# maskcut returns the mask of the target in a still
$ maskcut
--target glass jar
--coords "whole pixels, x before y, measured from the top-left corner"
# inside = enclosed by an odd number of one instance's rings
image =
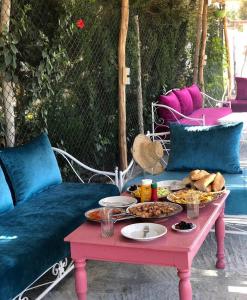
[[[151,188],[152,180],[150,179],[143,179],[141,183],[141,190],[140,195],[141,193],[141,202],[147,202],[151,200]]]

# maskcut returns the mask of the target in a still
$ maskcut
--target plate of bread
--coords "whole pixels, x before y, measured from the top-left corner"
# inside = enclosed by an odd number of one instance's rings
[[[167,197],[168,200],[179,204],[188,204],[193,198],[197,197],[200,203],[201,204],[205,204],[213,201],[217,199],[225,190],[225,180],[223,176],[220,172],[210,173],[204,170],[194,170],[190,172],[189,176],[183,179],[183,182],[187,188],[170,194]]]
[[[223,176],[220,172],[212,173],[210,173],[204,170],[194,170],[190,172],[188,177],[184,178],[182,182],[183,182],[186,187],[201,191],[203,192],[218,193],[222,192],[225,188],[225,180]]]

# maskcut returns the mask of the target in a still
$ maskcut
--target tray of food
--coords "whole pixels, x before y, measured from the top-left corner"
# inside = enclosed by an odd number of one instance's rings
[[[179,204],[167,202],[143,202],[145,203],[140,203],[129,206],[126,211],[128,214],[138,218],[147,219],[160,219],[167,218],[176,214],[180,213],[183,209]]]
[[[218,193],[212,192],[204,192],[192,189],[186,189],[171,193],[167,196],[167,198],[168,200],[174,203],[185,205],[190,203],[196,199],[201,203],[199,204],[205,204],[213,201],[219,198],[224,192],[225,191],[217,192]]]
[[[100,222],[101,220],[101,213],[100,211],[104,208],[94,208],[96,209],[92,209],[86,212],[85,211],[85,216],[87,220],[95,222]],[[114,221],[115,222],[125,219],[133,217],[128,215],[127,214],[125,209],[119,208],[113,208],[112,211],[112,213]]]
[[[162,181],[158,181],[157,184],[157,194],[159,199],[167,197],[167,195],[173,191],[185,188],[185,186],[181,180],[166,180]],[[141,187],[138,183],[137,185],[133,185],[127,188],[127,191],[132,194],[135,198],[139,198],[141,197],[140,193]]]
[[[165,198],[171,191],[169,189],[162,187],[163,188],[158,187],[157,190],[158,199],[159,198]],[[132,192],[131,193],[132,196],[136,198],[141,198],[141,194],[140,187],[137,188],[137,189]]]

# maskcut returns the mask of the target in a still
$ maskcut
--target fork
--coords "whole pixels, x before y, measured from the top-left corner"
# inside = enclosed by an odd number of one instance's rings
[[[143,238],[147,238],[146,237],[149,231],[149,226],[145,225],[147,226],[144,226],[143,231]]]

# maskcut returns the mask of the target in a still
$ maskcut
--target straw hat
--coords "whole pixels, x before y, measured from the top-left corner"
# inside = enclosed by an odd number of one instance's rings
[[[162,172],[163,170],[164,172],[164,167],[161,163],[161,161],[160,161],[163,156],[163,149],[161,143],[157,141],[152,142],[149,137],[146,136],[142,134],[138,134],[140,135],[137,135],[134,141],[132,149],[132,154],[134,159],[138,164],[139,166],[149,173],[157,174]]]

